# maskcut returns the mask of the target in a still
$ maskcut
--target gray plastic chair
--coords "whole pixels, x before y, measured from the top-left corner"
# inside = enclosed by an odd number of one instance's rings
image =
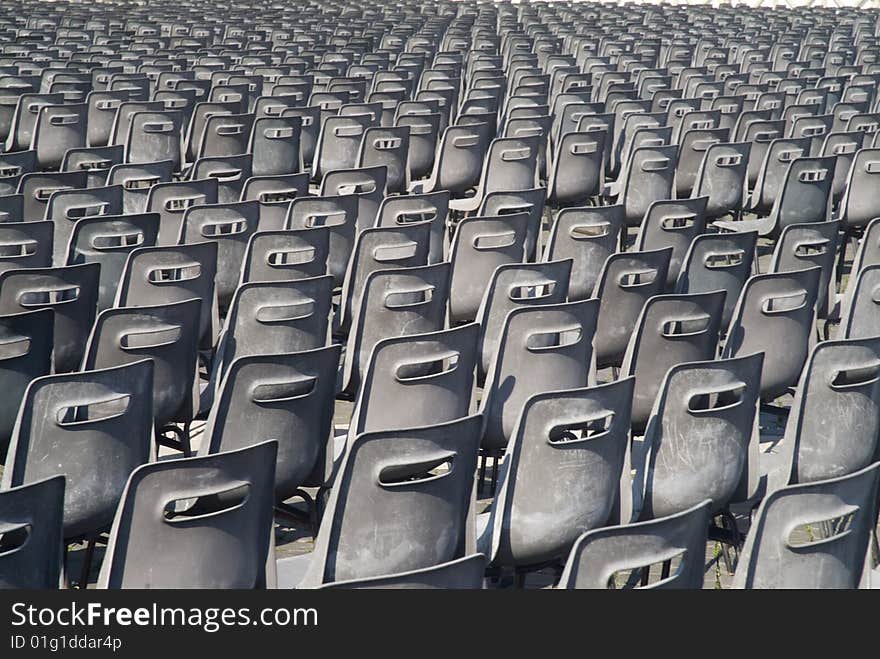
[[[498,492],[490,510],[478,517],[478,550],[490,555],[493,565],[517,567],[521,570],[562,559],[580,534],[608,524],[616,508],[623,469],[629,465],[629,410],[633,388],[633,378],[624,379],[590,388],[540,393],[532,396],[525,403],[501,467]]]
[[[428,263],[431,224],[427,222],[420,222],[388,227],[376,227],[364,229],[358,233],[348,266],[342,288],[339,313],[338,331],[344,335],[348,332],[353,318],[359,314],[359,308],[366,278],[374,271],[422,266]]]
[[[728,221],[715,221],[714,225],[724,230],[737,231],[757,231],[762,236],[778,237],[780,231],[790,224],[827,221],[830,216],[831,190],[835,157],[798,158],[791,162],[787,170],[781,190],[768,216],[752,220]]]
[[[351,396],[357,393],[373,349],[379,341],[388,338],[442,331],[445,326],[449,293],[450,263],[444,262],[433,265],[391,270],[381,270],[370,273],[364,281],[362,297],[349,334],[343,369],[343,390]]]
[[[322,180],[319,193],[321,197],[349,195],[354,195],[357,199],[357,220],[356,224],[358,232],[368,227],[374,226],[379,207],[386,194],[388,168],[383,164],[374,166],[349,169],[341,169],[327,172]]]
[[[35,150],[9,152],[0,154],[0,166],[2,170],[0,174],[0,193],[5,196],[14,194],[19,190],[21,182],[24,176],[34,173],[37,168]],[[37,216],[31,216],[31,219],[38,220],[43,219],[42,215]]]
[[[529,220],[526,233],[525,246],[526,261],[534,261],[540,247],[546,191],[543,187],[513,191],[497,191],[486,194],[477,212],[477,216],[486,217],[516,214],[524,212],[529,213]]]
[[[622,362],[629,340],[635,330],[637,320],[647,299],[664,292],[672,249],[668,247],[660,250],[612,254],[607,258],[595,287],[595,297],[599,299],[599,312],[595,340],[597,367],[616,366]]]
[[[53,263],[60,266],[65,263],[69,241],[75,222],[84,218],[96,216],[119,215],[123,213],[123,190],[121,186],[111,186],[98,188],[81,190],[59,190],[50,196],[46,212],[46,219],[55,222]]]
[[[770,402],[797,384],[804,364],[816,338],[815,325],[817,299],[821,269],[814,267],[808,269],[783,273],[756,274],[746,282],[733,313],[722,355],[724,358],[759,352],[766,354],[761,378],[761,399]]]
[[[195,158],[199,159],[207,157],[222,157],[233,156],[250,152],[248,147],[254,125],[255,118],[254,114],[228,114],[210,114],[206,119]]]
[[[513,309],[525,306],[536,306],[562,303],[567,300],[572,263],[571,258],[563,261],[501,265],[494,271],[477,315],[477,321],[481,326],[480,349],[480,359],[478,363],[478,374],[480,383],[484,381],[497,351],[506,316]]]
[[[579,206],[586,204],[592,198],[600,194],[604,186],[604,145],[606,133],[598,131],[568,133],[563,135],[555,149],[547,186],[547,202],[552,207]]]
[[[66,152],[60,168],[61,171],[86,171],[88,176],[86,187],[93,188],[105,185],[113,185],[113,181],[108,183],[108,173],[113,167],[121,164],[124,159],[124,148],[120,145],[115,146],[95,147],[72,149]]]
[[[337,367],[341,350],[340,346],[336,345],[307,351],[278,354],[251,355],[235,359],[227,368],[206,424],[207,454],[234,450],[269,440],[278,440],[278,451],[274,481],[275,501],[280,503],[303,493],[299,490],[318,462],[323,460],[330,440]]]
[[[189,207],[200,205],[218,204],[218,181],[213,178],[203,180],[177,181],[169,183],[158,183],[151,187],[147,197],[146,212],[155,212],[160,214],[160,227],[158,245],[163,246],[169,246],[177,244],[183,223],[184,214]]]
[[[715,218],[731,213],[735,216],[739,216],[745,203],[748,158],[750,147],[749,143],[742,142],[738,143],[720,143],[711,145],[706,152],[696,176],[692,197],[707,196],[706,217]]]
[[[827,480],[789,486],[771,493],[763,500],[754,519],[739,559],[733,584],[737,588],[836,588],[853,589],[859,586],[870,568],[866,559],[871,533],[876,521],[877,494],[880,463],[875,463],[855,473]]]
[[[202,347],[209,348],[213,346],[219,332],[219,321],[215,285],[215,277],[217,266],[217,242],[202,242],[197,244],[162,247],[140,247],[130,253],[120,276],[114,307],[151,306],[179,302],[196,298],[202,300],[199,323],[199,339]]]
[[[624,225],[623,207],[619,205],[598,207],[566,208],[558,212],[551,228],[543,257],[544,261],[569,259],[573,261],[568,295],[571,301],[591,298],[593,292],[607,258],[617,250],[621,230]]]
[[[358,214],[358,199],[355,194],[327,197],[306,197],[294,199],[289,208],[284,228],[289,229],[307,229],[322,226],[327,226],[330,233],[329,243],[328,274],[333,275],[335,286],[341,286],[343,281],[356,238]]]
[[[157,240],[160,220],[157,213],[117,216],[104,216],[84,218],[76,222],[70,235],[67,251],[66,265],[75,265],[83,263],[99,263],[100,267],[97,304],[99,312],[113,306],[117,291],[129,254],[137,248],[155,246]]]
[[[450,302],[450,318],[453,323],[469,322],[475,319],[490,278],[498,266],[511,263],[523,263],[525,243],[530,216],[527,212],[493,217],[472,217],[464,219],[457,224],[450,251],[450,259],[452,266]]]
[[[171,422],[189,423],[194,417],[198,404],[197,355],[200,299],[191,300],[161,305],[107,309],[99,314],[89,339],[83,363],[83,370],[105,369],[145,359],[153,359],[153,417],[159,430]],[[184,428],[182,440],[184,451],[188,452],[188,430]]]
[[[60,587],[63,559],[63,513],[65,477],[59,475],[18,487],[0,491],[0,526],[3,536],[0,554],[0,589],[56,589]]]
[[[766,491],[773,491],[785,485],[810,482],[843,476],[862,469],[876,459],[880,419],[880,336],[869,338],[829,341],[817,344],[807,362],[797,387],[783,438],[761,453],[762,471],[767,474]]]
[[[253,154],[252,172],[256,176],[275,176],[301,172],[303,168],[300,143],[301,139],[301,118],[290,116],[288,117],[258,117],[253,125],[248,151]]]
[[[481,447],[487,455],[497,456],[503,452],[513,434],[524,404],[533,394],[584,387],[595,381],[595,356],[593,347],[599,304],[595,299],[551,305],[531,306],[514,309],[507,314],[495,358],[487,375],[481,407],[486,417],[486,427]]]
[[[479,329],[475,323],[441,331],[382,339],[374,346],[363,374],[362,384],[353,411],[346,442],[361,433],[445,423],[474,413],[476,409],[475,384]],[[344,447],[345,438],[337,439],[336,452],[338,456]]]
[[[433,192],[441,190],[448,190],[453,198],[460,198],[470,189],[476,186],[480,180],[490,143],[494,135],[494,127],[490,124],[483,121],[466,125],[447,126],[440,139],[433,170],[426,180],[414,183],[410,188],[415,192]]]
[[[6,224],[27,222],[24,218],[24,196],[21,194],[14,194],[14,187],[11,193],[0,196],[0,223]]]
[[[681,363],[713,360],[716,356],[725,295],[724,290],[699,294],[680,294],[655,296],[647,300],[639,316],[620,369],[621,376],[635,376],[635,386],[632,404],[632,424],[634,434],[641,435],[645,428],[664,377],[669,369]]]
[[[446,230],[446,223],[449,212],[449,193],[445,191],[431,193],[388,196],[383,199],[377,213],[375,227],[398,226],[415,222],[430,222],[430,243],[428,264],[438,263],[444,260],[449,248]]]
[[[370,127],[364,133],[356,159],[357,167],[368,167],[383,165],[387,167],[387,178],[386,189],[389,194],[403,193],[409,188],[408,154],[409,150],[409,126],[397,126],[395,127]]]
[[[771,211],[779,196],[785,183],[791,163],[798,158],[809,156],[809,138],[779,138],[771,141],[768,146],[757,173],[757,178],[753,185],[749,208],[755,212],[763,214]]]
[[[259,231],[251,235],[242,262],[240,283],[268,281],[287,281],[325,275],[327,271],[327,262],[329,255],[329,229],[325,227],[315,227],[311,229],[271,230]]]
[[[157,112],[135,112],[131,117],[125,148],[125,157],[127,163],[149,163],[170,160],[175,171],[180,170],[182,161],[182,138],[184,115],[180,110]]]
[[[172,179],[173,167],[172,160],[151,163],[125,164],[114,165],[107,174],[106,185],[123,185],[123,209],[125,214],[140,213],[146,212],[149,192],[156,185],[163,183],[170,183]]]
[[[47,308],[53,310],[53,370],[57,373],[67,372],[78,369],[82,360],[88,335],[94,322],[97,306],[100,265],[93,263],[66,267],[8,270],[0,274],[0,314],[15,314],[36,309]]]
[[[705,232],[708,196],[686,199],[656,201],[649,207],[641,224],[634,248],[637,252],[672,247],[672,251],[666,284],[667,288],[672,288],[680,273],[683,261],[688,249],[695,238]]]
[[[318,588],[323,590],[328,589],[450,589],[454,590],[471,589],[482,589],[486,562],[486,558],[483,554],[477,553],[431,567],[386,575],[326,583]]]
[[[471,527],[473,487],[482,418],[477,415],[431,426],[360,434],[351,442],[330,495],[313,553],[277,561],[279,587],[307,587],[329,582],[372,577],[433,566],[474,552]]]
[[[639,147],[633,151],[618,202],[624,206],[625,223],[629,226],[636,226],[641,222],[652,202],[672,198],[673,179],[675,174],[678,147],[674,145],[653,147]]]
[[[242,264],[249,239],[257,231],[259,220],[259,204],[255,201],[246,201],[226,204],[222,203],[206,206],[192,206],[185,211],[179,241],[180,245],[193,244],[203,242],[217,242],[217,266],[215,278],[217,300],[221,312],[227,309],[240,278]]]
[[[757,353],[740,358],[679,364],[667,372],[654,405],[641,448],[633,446],[633,521],[652,519],[682,512],[707,499],[711,499],[711,513],[724,512],[731,501],[746,501],[754,495],[758,486],[758,422],[759,384],[764,356]],[[622,519],[627,520],[625,490]]]
[[[841,201],[839,214],[843,229],[848,230],[865,226],[878,216],[878,204],[880,200],[878,193],[878,181],[873,178],[875,174],[880,173],[880,149],[859,149],[855,154],[847,179],[846,187]]]
[[[618,587],[617,578],[620,573],[640,572],[656,563],[665,563],[659,580],[636,588],[661,589],[702,589],[704,578],[705,548],[710,517],[710,501],[705,501],[687,510],[669,516],[647,521],[604,528],[588,531],[575,542],[557,587],[561,589],[606,589]],[[679,560],[673,573],[670,564],[674,559]]]
[[[107,550],[98,581],[98,588],[265,588],[267,577],[267,557],[271,558],[273,482],[277,441],[268,441],[236,451],[184,459],[170,460],[142,466],[131,474],[111,529]]]
[[[109,527],[130,473],[138,466],[147,462],[152,455],[153,421],[151,392],[153,387],[153,363],[145,359],[125,365],[99,370],[47,376],[33,380],[22,398],[21,409],[9,448],[2,484],[3,489],[27,484],[60,474],[66,477],[64,504],[64,538],[69,541],[85,537],[89,539]]]
[[[88,173],[84,171],[77,171],[73,172],[40,172],[26,173],[21,176],[16,192],[23,195],[23,221],[35,221],[47,219],[47,208],[51,196],[59,191],[66,190],[83,189],[87,183]]]
[[[59,167],[67,150],[86,147],[86,132],[87,104],[48,105],[41,107],[34,127],[31,148],[36,151],[38,166],[43,169],[55,169]]]
[[[357,164],[357,158],[361,143],[368,128],[372,126],[378,126],[378,120],[367,114],[336,116],[328,117],[322,121],[311,169],[313,181],[321,181],[325,173],[333,170],[354,168]]]
[[[54,224],[50,221],[38,221],[36,222],[20,222],[0,223],[0,272],[30,268],[46,268],[52,266]]]
[[[10,439],[12,435],[22,398],[28,385],[32,380],[50,373],[53,347],[53,313],[48,309],[39,309],[10,315],[0,315],[0,337],[5,348],[0,358],[0,383],[7,394],[0,401],[0,455],[5,459]]]
[[[685,255],[675,288],[676,292],[693,294],[721,290],[726,292],[722,317],[722,333],[726,331],[742,289],[752,272],[758,236],[756,232],[744,232],[721,234],[705,234],[695,237]]]
[[[768,272],[787,272],[817,266],[821,268],[816,308],[818,317],[826,318],[830,312],[836,295],[834,290],[830,288],[833,277],[838,240],[839,220],[824,222],[789,225],[782,230],[776,244]]]
[[[252,154],[243,154],[231,156],[199,158],[190,169],[189,178],[194,181],[212,178],[218,181],[217,203],[234,203],[240,199],[243,191],[244,184],[252,175]]]

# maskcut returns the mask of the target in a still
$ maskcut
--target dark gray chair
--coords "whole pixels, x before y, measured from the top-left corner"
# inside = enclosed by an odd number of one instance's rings
[[[321,276],[327,274],[330,235],[328,227],[316,227],[309,229],[272,230],[258,231],[250,236],[241,267],[240,283],[274,281],[288,281],[305,278]]]
[[[297,198],[290,204],[285,222],[284,229],[306,229],[323,226],[327,226],[330,233],[329,243],[328,274],[333,275],[335,286],[341,286],[343,281],[356,238],[358,217],[358,197],[354,193],[349,195],[326,197],[307,197]]]
[[[738,562],[733,584],[737,588],[759,588],[854,589],[867,579],[870,536],[877,519],[877,497],[880,463],[875,463],[855,473],[831,479],[789,486],[768,494],[757,511]]]
[[[279,587],[309,587],[329,582],[372,577],[432,566],[474,553],[471,524],[473,487],[482,418],[478,414],[446,423],[423,427],[361,434],[354,438],[344,458],[327,504],[327,509],[317,537],[313,553],[277,561]]]
[[[620,369],[621,376],[635,376],[635,386],[632,404],[632,426],[634,434],[641,435],[650,416],[655,400],[667,371],[676,365],[689,362],[710,361],[716,357],[725,295],[723,290],[708,293],[663,295],[650,298],[645,304],[639,316]]]
[[[590,388],[538,393],[526,401],[502,463],[497,495],[489,511],[478,516],[478,550],[489,556],[494,565],[515,567],[521,572],[552,561],[562,561],[577,538],[586,531],[604,526],[612,519],[617,505],[623,469],[629,466],[629,411],[634,383],[631,377]]]
[[[36,222],[20,222],[0,223],[0,272],[33,268],[47,268],[52,266],[54,225],[52,221],[38,221]]]
[[[619,205],[598,207],[564,208],[556,214],[543,255],[543,261],[554,261],[568,259],[573,260],[568,296],[571,301],[587,299],[593,296],[593,292],[607,258],[617,251],[621,231],[624,225],[623,207]]]
[[[694,239],[705,232],[706,222],[706,206],[709,198],[705,196],[689,199],[656,201],[649,207],[641,224],[634,248],[637,251],[647,251],[673,247],[667,277],[666,288],[672,288],[679,276],[686,253]]]
[[[0,543],[0,589],[56,589],[60,587],[63,558],[63,519],[65,476],[58,475],[24,485],[0,491],[0,532],[2,536]]]
[[[15,314],[36,309],[46,308],[54,311],[53,352],[53,370],[57,373],[73,371],[79,368],[83,358],[87,338],[95,319],[97,306],[100,266],[96,263],[63,267],[10,270],[0,274],[0,314]]]
[[[40,377],[31,382],[22,400],[21,409],[11,441],[2,484],[3,489],[32,483],[61,473],[66,479],[64,506],[64,537],[68,542],[86,538],[90,540],[109,527],[130,473],[138,466],[149,461],[152,454],[153,422],[152,406],[153,364],[149,359],[101,370]]]
[[[273,483],[277,442],[269,441],[235,451],[161,462],[142,466],[131,473],[109,535],[107,551],[98,580],[98,588],[201,588],[262,588],[267,584],[267,564],[271,558]]]
[[[630,586],[633,581],[641,582],[644,570],[657,563],[663,563],[659,580],[634,587],[653,589],[701,589],[704,581],[705,549],[712,502],[705,501],[687,510],[672,515],[638,523],[607,527],[589,531],[578,539],[572,549],[557,588],[566,589],[606,589]],[[632,579],[633,572],[638,576],[638,580]],[[676,564],[674,571],[671,564],[674,560]]]

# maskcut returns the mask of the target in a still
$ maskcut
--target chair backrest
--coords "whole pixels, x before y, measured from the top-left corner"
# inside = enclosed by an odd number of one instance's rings
[[[877,206],[880,202],[880,183],[873,177],[880,172],[880,148],[859,149],[855,154],[848,176],[845,191],[841,203],[840,216],[845,228],[865,226],[878,216]]]
[[[434,566],[386,575],[326,583],[317,588],[321,589],[482,589],[486,564],[485,554],[477,553]]]
[[[682,136],[679,144],[675,175],[675,196],[679,198],[686,198],[692,196],[700,196],[696,191],[696,186],[702,166],[711,147],[727,140],[728,130],[721,128],[697,128],[687,130]],[[691,112],[687,115],[695,115],[700,113]]]
[[[0,314],[15,314],[36,309],[47,308],[53,310],[53,370],[57,373],[78,369],[82,360],[87,338],[95,319],[97,305],[100,265],[94,263],[66,267],[8,270],[0,274]]]
[[[161,183],[170,183],[172,179],[173,167],[173,161],[168,160],[149,163],[130,164],[126,163],[115,165],[111,168],[106,178],[106,185],[123,185],[123,210],[125,214],[140,213],[146,212],[149,194],[152,187]]]
[[[321,126],[321,108],[317,106],[289,108],[282,111],[281,116],[284,118],[299,118],[301,127],[300,138],[300,143],[301,155],[303,163],[307,165],[313,163],[315,157]]]
[[[34,175],[37,169],[36,158],[36,152],[32,150],[0,153],[0,167],[2,167],[2,176],[0,176],[0,193],[5,196],[14,194],[20,189],[22,180],[28,174]],[[41,206],[35,201],[31,204],[33,208],[45,209],[45,198]],[[42,213],[38,214],[31,214],[28,219],[35,220],[43,219]],[[21,217],[16,219],[23,220],[23,207]]]
[[[489,217],[471,217],[461,220],[456,227],[450,252],[450,260],[452,264],[450,303],[450,317],[453,322],[467,322],[475,319],[490,278],[499,265],[523,262],[527,229],[530,218],[529,212]]]
[[[470,415],[475,410],[475,373],[478,356],[479,327],[474,323],[450,329],[422,334],[386,338],[377,342],[370,355],[352,415],[349,430],[349,440],[361,433],[405,427],[425,426],[444,423]]]
[[[713,513],[723,510],[731,500],[748,500],[757,487],[759,381],[764,356],[757,353],[738,358],[680,364],[669,369],[663,381],[648,423],[641,455],[634,457],[635,476],[633,482],[633,519],[651,519],[681,512],[707,499],[711,499]]]
[[[159,183],[151,187],[147,197],[146,212],[155,212],[160,214],[160,226],[158,244],[162,246],[170,246],[178,243],[186,210],[192,206],[218,204],[218,180],[213,178],[207,178],[203,180],[177,181],[166,183]]]
[[[571,301],[591,298],[607,257],[617,251],[620,233],[624,225],[623,207],[619,205],[596,207],[566,208],[558,212],[550,230],[548,241],[544,251],[543,260],[548,261],[569,259],[573,261],[568,295]]]
[[[115,166],[122,164],[124,160],[124,147],[120,145],[115,146],[89,147],[68,150],[60,167],[61,171],[86,171],[88,176],[86,188],[99,187],[103,185],[113,185],[112,181],[108,183],[108,172]]]
[[[779,480],[775,483],[768,482],[768,489],[774,489],[773,484],[784,485],[817,481],[852,474],[876,460],[880,419],[880,335],[868,338],[828,341],[816,345],[805,366],[794,397],[781,448]]]
[[[0,532],[4,536],[3,551],[0,555],[0,589],[56,589],[60,587],[64,545],[63,536],[63,518],[65,478],[62,474],[24,485],[0,491]]]
[[[641,222],[647,210],[654,201],[671,198],[678,149],[676,145],[640,147],[633,151],[621,195],[620,203],[624,205],[626,222],[630,226],[636,226]]]
[[[197,372],[198,364],[198,335],[201,299],[191,299],[186,301],[151,306],[133,307],[118,307],[105,310],[98,315],[87,345],[82,368],[88,370],[106,369],[145,359],[153,359],[153,416],[158,427],[172,421],[190,422],[196,411],[199,393]]]
[[[75,265],[83,263],[100,263],[97,305],[99,311],[113,306],[119,284],[129,255],[137,248],[155,246],[157,241],[160,217],[155,213],[113,216],[103,216],[83,218],[75,223],[68,242],[66,265]]]
[[[863,578],[871,531],[876,523],[877,492],[880,463],[875,463],[853,474],[811,483],[792,485],[769,493],[758,508],[737,565],[733,586],[740,588],[856,588]]]
[[[347,195],[354,195],[357,199],[357,218],[356,225],[358,231],[374,226],[379,207],[386,195],[388,167],[383,164],[366,167],[360,167],[348,169],[340,169],[327,172],[322,180],[319,193],[321,197]]]
[[[292,281],[253,282],[240,285],[233,296],[216,352],[215,375],[222,375],[235,358],[243,356],[295,352],[327,346],[332,303],[333,278],[328,275]],[[214,385],[221,384],[218,378]]]
[[[99,588],[252,588],[265,586],[267,557],[270,553],[273,511],[273,480],[277,442],[269,441],[235,451],[154,463],[141,466],[131,474],[114,520],[98,583]]]
[[[672,248],[668,247],[660,250],[611,254],[607,259],[595,287],[594,295],[600,301],[595,343],[597,366],[618,365],[622,361],[629,340],[635,329],[637,320],[645,303],[649,298],[662,293],[665,287]]]
[[[325,227],[315,227],[311,229],[272,230],[258,231],[252,234],[249,240],[242,263],[240,283],[268,281],[285,281],[327,275],[327,262],[329,255],[329,229]]]
[[[817,222],[802,224],[790,224],[783,229],[777,241],[771,261],[769,272],[787,272],[817,266],[821,269],[816,307],[818,317],[826,318],[834,303],[835,292],[830,288],[836,259],[840,221],[833,220],[826,222]]]
[[[218,184],[217,203],[233,203],[240,200],[245,182],[252,177],[252,154],[243,154],[231,156],[199,158],[190,169],[190,179],[194,181],[210,178],[216,179]]]
[[[143,247],[133,250],[129,255],[121,274],[114,306],[121,307],[149,306],[183,301],[195,298],[202,300],[199,327],[199,337],[203,346],[212,347],[219,331],[219,322],[215,286],[217,263],[217,244],[212,241],[192,244],[162,247]]]
[[[53,261],[55,265],[63,265],[67,256],[67,248],[74,224],[79,220],[88,217],[112,215],[119,215],[123,213],[123,190],[121,186],[109,186],[92,189],[76,190],[59,190],[50,196],[46,212],[46,219],[55,222]]]
[[[7,394],[0,401],[0,455],[5,459],[22,398],[30,382],[36,378],[49,374],[52,366],[53,336],[53,312],[49,309],[36,309],[7,315],[0,315],[0,338],[4,347],[3,352],[0,356],[0,383]]]
[[[259,220],[259,203],[255,201],[245,201],[232,203],[222,203],[205,206],[192,206],[185,211],[179,241],[181,245],[209,242],[217,242],[217,266],[215,278],[217,299],[221,310],[227,309],[240,278],[242,264],[250,237],[257,231]]]
[[[334,170],[352,168],[356,166],[359,150],[366,131],[371,126],[378,125],[378,121],[368,114],[357,114],[359,115],[332,116],[325,119],[322,123],[316,147],[312,169],[313,178],[318,181],[322,179],[325,173]]]
[[[388,227],[373,227],[364,229],[358,233],[346,273],[342,288],[339,328],[345,334],[350,328],[353,318],[359,314],[359,307],[366,279],[374,271],[421,266],[428,263],[431,224],[427,222],[420,222]]]
[[[621,374],[635,376],[635,386],[632,405],[632,425],[635,434],[642,434],[649,417],[664,377],[670,368],[682,363],[713,360],[716,356],[725,294],[724,290],[704,293],[661,295],[650,298],[645,304],[640,314],[621,366]]]
[[[324,455],[331,433],[337,367],[341,350],[340,346],[335,345],[307,351],[278,354],[253,355],[237,358],[228,366],[208,418],[205,433],[208,442],[207,453],[215,453],[234,450],[269,440],[277,440],[278,448],[274,482],[276,502],[292,497]]]
[[[542,229],[543,215],[545,205],[546,189],[542,187],[510,191],[493,191],[485,195],[477,212],[479,216],[486,217],[515,214],[525,212],[529,213],[525,244],[525,250],[526,260],[533,261],[540,246]]]
[[[378,342],[386,338],[433,332],[444,329],[447,315],[449,293],[450,263],[444,262],[433,265],[375,271],[369,274],[363,283],[361,299],[349,333],[343,373],[343,389],[352,395],[357,393],[373,349]]]
[[[430,174],[434,165],[441,129],[442,115],[438,112],[426,114],[403,115],[397,118],[395,125],[409,127],[409,138],[407,158],[408,173],[410,180],[418,180]]]
[[[74,148],[86,147],[86,136],[87,104],[81,104],[47,105],[40,108],[30,147],[36,151],[38,165],[44,169],[55,169],[59,167],[66,152]]]
[[[604,143],[606,139],[606,133],[602,131],[586,131],[565,133],[555,148],[548,184],[548,203],[553,207],[576,206],[584,205],[601,192],[604,181]]]
[[[16,222],[0,223],[0,272],[30,268],[46,268],[52,266],[54,224],[50,221],[37,221],[35,222]]]
[[[316,585],[326,582],[369,577],[433,566],[471,553],[467,536],[482,417],[476,415],[445,423],[415,428],[363,433],[353,439],[341,465],[328,501],[325,516],[316,538],[314,555],[301,585]]]
[[[761,398],[766,401],[771,401],[796,385],[810,350],[815,341],[815,308],[822,268],[814,267],[805,270],[752,276],[745,284],[733,313],[723,352],[724,358],[764,351],[765,358],[761,381]]]
[[[704,581],[705,548],[711,511],[711,501],[704,501],[682,512],[652,520],[592,530],[581,536],[573,546],[557,587],[568,589],[606,589],[620,587],[621,576],[628,577],[628,573],[641,573],[642,569],[661,562],[677,560],[675,571],[657,581],[635,588],[664,589],[701,589]]]
[[[333,276],[335,285],[342,286],[349,260],[354,246],[357,231],[358,205],[357,195],[349,194],[340,196],[324,197],[307,197],[297,198],[290,204],[284,228],[291,229],[306,229],[323,226],[327,226],[330,233],[329,242],[329,256],[327,264],[327,273]]]
[[[410,130],[408,126],[395,126],[393,127],[370,127],[364,133],[356,159],[357,167],[369,167],[383,165],[387,167],[387,192],[391,194],[402,193],[409,187],[408,155],[409,151],[409,136]]]
[[[448,217],[450,196],[448,190],[431,193],[388,196],[383,199],[377,213],[375,227],[398,226],[415,222],[430,222],[430,242],[428,263],[433,264],[443,261],[449,249],[446,230],[446,221]]]
[[[497,351],[506,316],[513,309],[525,306],[533,306],[563,303],[567,300],[572,263],[571,259],[560,261],[501,265],[494,272],[487,288],[477,318],[481,327],[479,371],[479,381],[484,381]]]
[[[153,363],[146,359],[125,365],[99,370],[41,377],[32,381],[23,397],[3,476],[3,489],[23,485],[62,473],[66,479],[64,502],[64,537],[70,539],[101,532],[110,525],[129,475],[136,467],[147,462],[152,455],[153,431],[152,397],[153,379]]]
[[[706,213],[709,218],[720,217],[729,213],[737,214],[742,210],[746,195],[746,183],[748,159],[750,144],[746,142],[738,143],[719,143],[711,145],[706,152],[697,174],[692,195],[708,197]]]
[[[595,299],[549,305],[527,306],[514,309],[507,314],[496,353],[487,375],[481,407],[486,417],[486,428],[482,444],[485,449],[499,453],[504,449],[512,436],[524,404],[533,394],[583,387],[591,383],[595,375],[595,357],[593,347],[599,304]]]
[[[248,149],[253,155],[252,173],[256,176],[270,176],[283,175],[301,172],[303,168],[301,152],[301,121],[299,117],[287,116],[289,117],[258,117],[254,123]]]
[[[175,171],[181,169],[182,157],[182,138],[184,115],[178,110],[157,112],[137,112],[132,115],[125,148],[126,163],[149,163],[170,160]]]
[[[826,221],[830,219],[831,193],[835,156],[812,158],[798,158],[790,164],[779,195],[771,211],[771,216],[775,221],[775,232],[780,231],[790,224]]]
[[[672,246],[672,253],[665,286],[672,288],[680,273],[683,261],[688,249],[695,238],[705,232],[708,196],[687,199],[669,200],[659,200],[650,205],[641,224],[634,249],[639,251],[660,249]]]
[[[454,198],[462,196],[468,189],[475,187],[480,179],[490,142],[494,133],[490,124],[485,122],[475,124],[447,127],[441,137],[431,177],[434,183],[430,191],[441,190],[448,190]]]
[[[578,535],[607,524],[618,499],[622,471],[629,466],[629,411],[633,387],[633,378],[622,379],[595,387],[535,394],[525,402],[514,433],[508,446],[486,532],[491,542],[493,562],[502,565],[536,565],[566,556]],[[554,502],[548,511],[547,502]]]
[[[202,134],[196,158],[233,156],[249,152],[248,147],[255,120],[254,114],[227,114],[212,114],[207,117]]]
[[[750,208],[761,213],[768,213],[773,207],[780,195],[791,163],[797,159],[809,155],[809,138],[780,138],[771,140],[758,170],[750,203]]]

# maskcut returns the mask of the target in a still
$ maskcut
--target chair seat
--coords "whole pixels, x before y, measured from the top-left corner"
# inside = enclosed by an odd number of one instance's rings
[[[753,220],[740,220],[736,221],[732,220],[716,221],[712,222],[712,225],[722,230],[734,232],[746,232],[757,231],[759,235],[763,236],[768,235],[772,232],[773,222],[768,222],[768,218],[762,218]]]

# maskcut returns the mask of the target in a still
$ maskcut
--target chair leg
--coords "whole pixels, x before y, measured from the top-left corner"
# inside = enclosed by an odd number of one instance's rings
[[[185,422],[183,429],[173,424],[165,425],[158,429],[157,434],[157,446],[165,446],[182,452],[185,457],[192,457],[193,453],[191,448],[190,439],[190,422]],[[167,437],[168,432],[175,435],[177,439],[175,440]]]
[[[484,487],[485,481],[487,462],[487,456],[484,454],[480,456],[480,467],[478,479],[478,493],[482,493]]]
[[[493,467],[491,483],[491,493],[493,497],[496,495],[498,475],[499,469],[500,457],[493,457]]]
[[[85,557],[84,558],[80,576],[79,587],[83,589],[87,588],[96,544],[96,538],[90,538],[87,542]]]

